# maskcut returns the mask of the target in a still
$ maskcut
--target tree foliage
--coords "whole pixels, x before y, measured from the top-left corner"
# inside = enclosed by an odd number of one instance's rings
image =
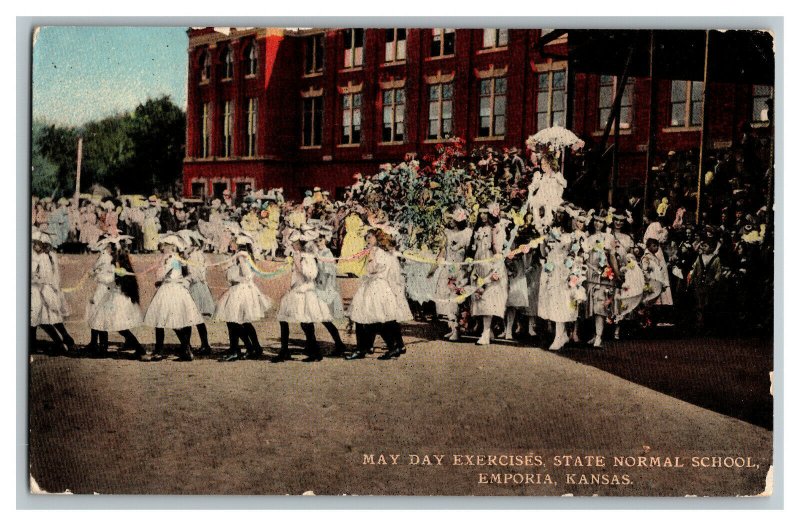
[[[41,122],[34,122],[32,133],[32,192],[36,195],[70,195],[74,192],[78,137],[83,137],[81,188],[85,190],[94,184],[100,184],[113,192],[146,194],[156,191],[167,193],[175,189],[176,183],[180,180],[184,153],[185,113],[167,96],[156,99],[149,99],[133,111],[89,122],[78,128],[58,126]]]

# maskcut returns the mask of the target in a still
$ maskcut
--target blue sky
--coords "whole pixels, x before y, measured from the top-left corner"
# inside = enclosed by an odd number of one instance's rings
[[[148,98],[169,95],[176,104],[185,110],[186,104],[187,53],[188,41],[185,27],[67,27],[49,26],[40,28],[35,39],[33,58],[32,110],[34,119],[41,119],[54,124],[78,126],[88,121],[131,110]]]

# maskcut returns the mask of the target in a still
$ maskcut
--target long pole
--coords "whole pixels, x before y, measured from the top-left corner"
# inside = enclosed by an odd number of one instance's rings
[[[655,78],[655,33],[652,29],[650,32],[650,62],[649,66],[650,86],[649,127],[649,134],[647,148],[647,159],[644,177],[643,202],[642,211],[646,219],[649,207],[649,175],[655,160],[656,144],[657,122],[656,100],[657,96],[657,82]]]
[[[80,137],[78,138],[77,159],[76,182],[74,197],[74,201],[73,206],[77,209],[79,205],[81,174],[82,150],[82,138]]]
[[[695,219],[695,224],[700,225],[700,217],[702,194],[704,177],[703,166],[705,158],[705,153],[707,113],[708,74],[708,67],[709,45],[710,31],[706,29],[704,65],[701,120],[700,143],[698,166],[697,193]],[[691,98],[691,92],[686,95]]]

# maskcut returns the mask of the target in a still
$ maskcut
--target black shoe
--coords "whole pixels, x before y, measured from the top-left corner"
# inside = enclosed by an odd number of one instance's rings
[[[257,349],[251,352],[248,352],[246,358],[249,359],[253,359],[253,360],[261,358],[263,355],[263,351],[261,348],[257,348]]]
[[[203,345],[198,349],[196,354],[199,356],[207,356],[212,354],[212,350],[210,346],[208,345]]]
[[[367,354],[363,351],[357,351],[345,356],[345,360],[349,360],[364,359],[366,355]]]
[[[244,356],[240,353],[236,352],[222,356],[219,360],[219,361],[226,362],[230,362],[237,361],[243,357]]]
[[[195,360],[191,349],[192,348],[188,348],[183,351],[182,351],[180,355],[177,359],[176,361],[182,361],[186,362]]]
[[[271,358],[270,361],[273,363],[280,363],[286,361],[292,361],[291,353],[287,351],[281,350],[278,355]]]
[[[303,359],[302,362],[308,363],[320,361],[324,358],[323,357],[321,353],[317,352],[318,353],[312,354]]]
[[[347,353],[347,347],[342,343],[338,345],[337,344],[334,350],[330,355],[330,356],[335,357],[341,357],[346,355]]]
[[[398,353],[401,354],[401,355],[406,353],[406,348],[403,346],[398,349]]]
[[[378,360],[390,360],[390,359],[399,357],[402,353],[399,349],[390,349],[382,355],[378,357]]]

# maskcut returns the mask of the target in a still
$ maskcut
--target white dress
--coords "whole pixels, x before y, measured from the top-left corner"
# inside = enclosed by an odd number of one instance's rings
[[[623,271],[624,279],[621,289],[618,289],[615,299],[616,317],[617,321],[624,318],[634,310],[640,303],[644,294],[645,280],[644,273],[639,265],[632,256],[628,258]]]
[[[352,300],[349,316],[353,322],[363,324],[384,323],[390,321],[405,321],[413,318],[404,295],[404,287],[400,291],[400,284],[401,276],[397,259],[381,249],[376,247],[372,251],[367,260],[366,271]]]
[[[203,318],[191,296],[188,289],[188,280],[183,277],[182,266],[176,255],[170,254],[164,261],[158,275],[162,283],[158,288],[145,314],[144,323],[150,327],[176,329],[198,325],[204,322]]]
[[[318,273],[317,263],[312,254],[303,252],[295,255],[296,259],[293,263],[290,288],[281,301],[277,316],[278,321],[293,323],[318,323],[331,321],[332,317],[328,305],[317,295],[316,280]]]
[[[467,284],[467,273],[465,265],[448,264],[438,267],[435,298],[450,298],[455,299],[456,295],[450,286],[451,281],[457,287],[462,287]],[[471,228],[465,228],[461,230],[445,230],[446,242],[444,258],[447,263],[462,263],[465,259],[466,250],[469,244],[473,232]],[[452,301],[436,301],[436,309],[438,315],[451,317],[456,316],[458,309],[458,303]]]
[[[254,274],[248,263],[248,254],[240,251],[235,257],[235,262],[226,271],[226,276],[231,286],[220,299],[213,317],[214,320],[243,324],[258,321],[264,318],[272,305],[272,301],[260,291],[253,281]]]
[[[538,316],[543,319],[558,322],[571,322],[577,320],[578,308],[573,300],[569,285],[569,276],[570,272],[565,263],[567,259],[574,240],[572,234],[562,233],[558,239],[548,241],[548,251],[545,264],[541,274],[538,301]]]
[[[614,282],[602,276],[607,267],[611,267],[611,263],[608,259],[610,254],[614,252],[614,238],[609,232],[599,232],[589,236],[585,241],[583,247],[584,255],[587,265],[587,278],[586,287],[587,293],[586,316],[610,316],[613,311]]]
[[[130,298],[123,293],[115,281],[114,267],[110,259],[101,257],[95,267],[95,279],[98,284],[96,295],[93,306],[88,315],[87,320],[90,329],[99,331],[114,332],[132,329],[142,324],[142,315],[138,304],[134,304]]]
[[[344,318],[344,311],[336,273],[336,263],[317,260],[318,273],[315,281],[318,295],[322,301],[326,303],[334,320]],[[325,248],[317,251],[318,258],[333,259],[333,255],[329,248]]]
[[[40,325],[50,325],[63,322],[64,317],[67,313],[66,304],[63,293],[60,288],[60,278],[56,260],[54,255],[32,252],[31,261],[31,301],[30,310],[31,318],[30,325],[34,327]]]
[[[527,278],[525,272],[526,268],[524,260],[521,254],[508,261],[507,268],[509,277],[508,282],[508,295],[507,306],[510,307],[527,309],[529,305],[528,284]]]
[[[214,300],[207,282],[206,274],[207,270],[207,264],[206,259],[201,250],[194,250],[189,257],[188,274],[189,288],[190,294],[198,309],[202,315],[207,316],[213,315],[215,308]]]
[[[476,316],[504,316],[508,297],[508,277],[505,264],[504,257],[498,257],[492,261],[474,264],[472,274],[472,284],[478,286],[481,281],[483,285],[483,292],[472,296],[471,315]],[[505,241],[505,231],[500,224],[493,226],[482,226],[475,232],[473,244],[475,252],[474,261],[483,260],[493,258],[497,254],[501,254]],[[491,278],[495,273],[498,279]]]
[[[567,184],[561,172],[542,173],[537,171],[534,175],[531,183],[528,188],[528,198],[525,209],[532,212],[537,223],[542,222],[548,225],[552,223],[554,211],[563,201],[563,192]],[[545,209],[544,217],[539,216],[541,207]]]

